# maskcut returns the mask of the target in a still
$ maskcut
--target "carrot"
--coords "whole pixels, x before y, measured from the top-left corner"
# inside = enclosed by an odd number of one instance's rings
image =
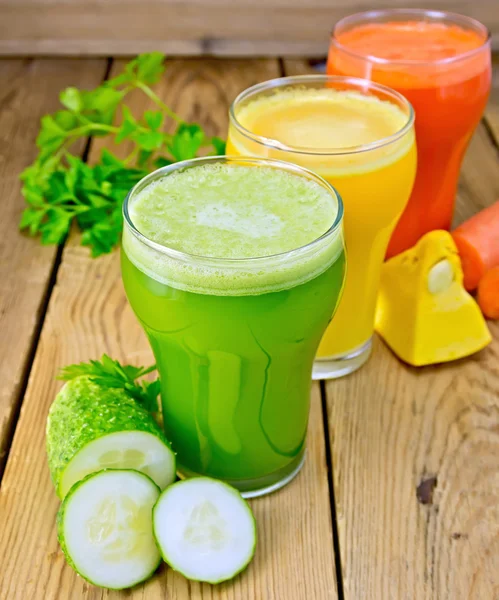
[[[452,235],[460,255],[464,276],[464,287],[469,291],[476,289],[481,279],[487,270],[499,265],[499,200],[493,204],[476,214],[453,231]]]
[[[479,284],[477,297],[478,303],[484,315],[490,319],[499,319],[499,267],[494,267],[485,273]]]

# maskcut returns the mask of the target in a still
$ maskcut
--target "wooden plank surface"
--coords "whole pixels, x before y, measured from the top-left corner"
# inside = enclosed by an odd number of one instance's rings
[[[492,87],[490,99],[486,110],[485,117],[489,130],[495,141],[496,147],[499,147],[499,54],[495,54],[493,57]]]
[[[327,383],[327,398],[344,594],[347,600],[369,599],[378,600],[491,600],[499,598],[499,346],[499,323],[489,322],[494,338],[493,344],[475,356],[443,366],[415,369],[399,363],[382,341],[376,338],[372,358],[361,370],[351,376]],[[456,222],[465,218],[499,198],[498,153],[485,126],[480,125],[471,143],[463,167],[456,210]],[[309,68],[305,63],[285,62],[287,71],[302,72]],[[495,103],[488,114],[498,114]]]
[[[362,0],[219,0],[76,0],[0,0],[0,53],[20,55],[30,54],[85,55],[128,55],[146,51],[159,50],[176,55],[199,54],[230,55],[294,55],[309,56],[326,54],[329,36],[335,22],[346,15],[371,8],[398,7],[414,7],[412,0],[386,0],[374,6]],[[475,17],[485,23],[492,32],[494,44],[499,44],[499,13],[496,0],[422,0],[417,4],[422,8],[445,9]]]
[[[18,226],[24,203],[20,193],[19,173],[36,157],[35,139],[39,128],[39,120],[42,115],[58,108],[58,92],[66,86],[90,87],[98,84],[104,76],[105,60],[44,60],[12,59],[0,61],[0,196],[2,200],[2,217],[0,221],[0,329],[1,333],[0,354],[0,475],[11,434],[12,422],[17,413],[19,395],[23,390],[25,374],[30,365],[33,342],[36,336],[57,251],[55,247],[41,247],[39,242],[19,233]]]
[[[0,566],[0,598],[11,600],[95,600],[103,598],[118,598],[184,600],[190,599],[259,600],[333,600],[337,597],[323,422],[318,385],[313,387],[308,453],[305,468],[288,487],[272,495],[251,502],[258,522],[259,540],[256,558],[249,569],[233,582],[216,587],[190,583],[164,566],[150,582],[129,592],[106,592],[88,585],[67,566],[57,544],[54,521],[58,504],[49,478],[44,449],[44,425],[49,405],[60,385],[54,379],[58,366],[98,356],[104,351],[121,360],[144,364],[152,360],[148,344],[127,303],[121,283],[118,252],[93,261],[74,235],[66,246],[38,348],[0,493]],[[277,61],[172,61],[158,93],[185,118],[201,121],[211,134],[225,135],[228,104],[239,91],[257,81],[278,75]],[[142,99],[133,101],[137,108]]]

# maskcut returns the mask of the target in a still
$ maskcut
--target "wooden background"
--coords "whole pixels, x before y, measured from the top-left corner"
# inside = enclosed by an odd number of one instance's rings
[[[131,55],[146,51],[157,50],[176,55],[230,55],[235,56],[324,55],[332,27],[339,18],[358,11],[387,7],[418,7],[448,10],[475,17],[490,28],[494,47],[499,49],[499,0],[390,0],[377,3],[360,0],[0,0],[0,55],[66,55],[108,56]]]

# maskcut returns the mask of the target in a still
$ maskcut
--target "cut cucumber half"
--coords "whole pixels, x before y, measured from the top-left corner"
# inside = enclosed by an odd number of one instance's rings
[[[149,412],[122,390],[104,387],[92,382],[88,377],[78,377],[66,383],[51,406],[47,422],[47,449],[49,466],[54,484],[60,498],[64,498],[74,484],[91,473],[107,468],[133,469],[146,473],[162,490],[175,480],[175,455],[161,430]]]
[[[150,478],[138,471],[110,469],[91,474],[73,486],[61,505],[58,515],[58,535],[60,544],[68,562],[77,573],[94,585],[112,589],[122,589],[134,586],[152,575],[162,560],[154,540],[152,529],[152,509],[161,491]]]
[[[153,510],[153,524],[154,534],[164,560],[174,569],[189,579],[211,583],[218,583],[234,577],[248,565],[254,555],[256,543],[256,523],[250,508],[239,492],[227,484],[210,478],[198,477],[175,483],[163,491]]]

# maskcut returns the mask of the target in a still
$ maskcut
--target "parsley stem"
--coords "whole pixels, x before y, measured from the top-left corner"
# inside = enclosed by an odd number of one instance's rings
[[[154,371],[157,369],[156,364],[154,364],[147,368],[143,368],[139,375],[141,377]]]
[[[56,162],[58,165],[60,161],[67,152],[66,147],[66,146],[71,144],[72,142],[71,140],[67,139],[54,154],[54,158]]]
[[[135,158],[137,156],[140,149],[140,147],[139,146],[135,146],[134,148],[129,154],[123,161],[125,164],[129,164],[131,160]]]
[[[92,131],[102,131],[112,133],[118,133],[119,129],[118,127],[97,123],[88,122],[89,124],[70,130],[66,132],[68,138],[81,136],[87,133],[91,134]]]
[[[95,131],[95,130],[99,131],[103,131],[111,133],[118,133],[119,129],[118,127],[101,124],[93,123],[92,123],[88,126],[87,126],[86,130]],[[85,130],[84,128],[81,129]]]
[[[137,86],[139,88],[164,111],[167,115],[173,119],[178,123],[183,123],[184,121],[173,111],[157,96],[153,90],[146,85],[138,81]]]

